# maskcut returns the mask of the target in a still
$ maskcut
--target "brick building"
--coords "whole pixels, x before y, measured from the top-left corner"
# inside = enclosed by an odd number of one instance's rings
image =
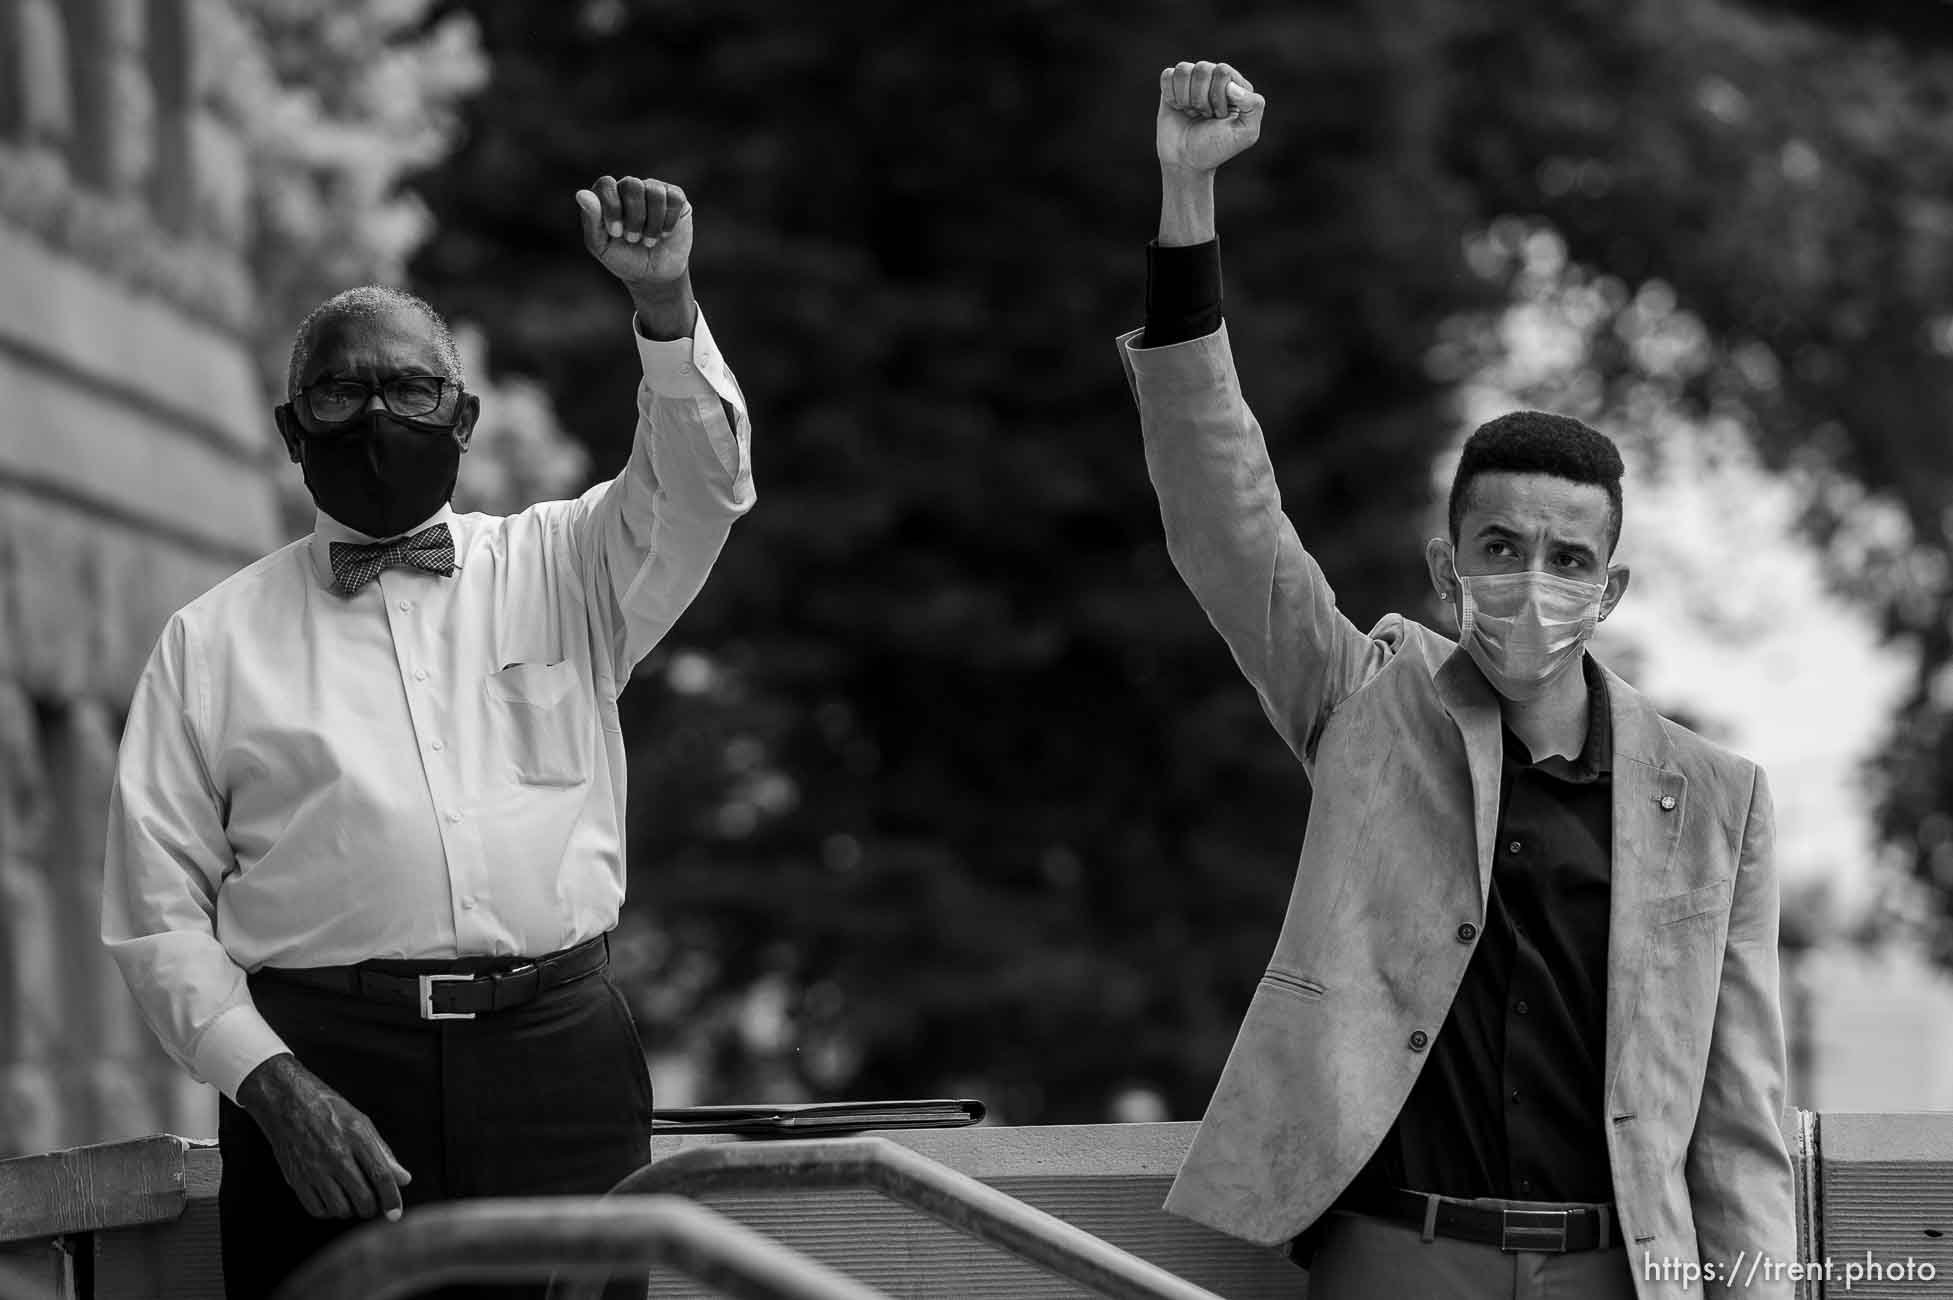
[[[252,342],[258,305],[245,251],[251,236],[251,175],[243,135],[212,100],[213,56],[243,32],[223,6],[181,0],[0,0],[0,693],[0,1155],[166,1130],[195,1135],[213,1131],[214,1097],[162,1056],[96,937],[106,804],[122,713],[157,632],[175,608],[281,540],[261,370]]]

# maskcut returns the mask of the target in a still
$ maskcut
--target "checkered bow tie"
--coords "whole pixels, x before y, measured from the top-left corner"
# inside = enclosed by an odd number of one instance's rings
[[[387,567],[414,567],[448,577],[455,568],[456,555],[449,527],[441,522],[405,538],[368,544],[333,542],[329,546],[330,563],[336,586],[348,597],[353,596]]]

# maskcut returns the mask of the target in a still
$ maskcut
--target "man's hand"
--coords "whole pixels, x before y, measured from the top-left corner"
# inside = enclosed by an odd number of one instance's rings
[[[691,335],[697,315],[688,273],[694,226],[691,206],[680,187],[659,181],[627,176],[620,180],[606,175],[575,195],[585,245],[589,252],[629,290],[637,308],[639,328],[651,339],[671,340]]]
[[[319,1218],[371,1218],[380,1213],[397,1220],[402,1206],[400,1187],[411,1182],[411,1174],[401,1165],[366,1116],[288,1054],[280,1054],[257,1066],[238,1088],[238,1101],[266,1135],[287,1181],[308,1213]]]
[[[674,283],[687,272],[693,239],[693,220],[690,202],[677,186],[630,176],[618,180],[605,174],[590,188],[575,193],[587,249],[602,265],[629,288]]]
[[[1160,72],[1160,101],[1156,117],[1156,150],[1163,170],[1208,175],[1232,157],[1253,145],[1259,136],[1265,101],[1240,74],[1225,63],[1183,61]]]

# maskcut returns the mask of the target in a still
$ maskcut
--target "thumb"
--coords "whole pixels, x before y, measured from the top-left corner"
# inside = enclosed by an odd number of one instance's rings
[[[589,189],[579,189],[574,196],[579,212],[580,227],[587,250],[593,255],[600,255],[609,242],[603,228],[601,203],[597,195]]]
[[[1257,125],[1261,114],[1265,106],[1265,97],[1238,81],[1231,81],[1225,90],[1229,103],[1237,109],[1244,124]]]

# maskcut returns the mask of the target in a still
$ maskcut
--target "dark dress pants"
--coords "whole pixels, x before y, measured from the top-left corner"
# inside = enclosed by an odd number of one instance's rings
[[[1384,1297],[1414,1297],[1418,1300],[1635,1300],[1634,1274],[1626,1249],[1618,1244],[1608,1249],[1560,1254],[1501,1250],[1499,1246],[1437,1237],[1425,1242],[1417,1228],[1364,1215],[1331,1211],[1309,1268],[1307,1300],[1380,1300]]]
[[[258,1009],[304,1065],[366,1114],[413,1178],[402,1193],[406,1207],[462,1198],[604,1193],[649,1158],[652,1102],[651,1084],[637,1032],[623,997],[602,971],[544,992],[524,1006],[464,1020],[422,1021],[415,1011],[255,977],[250,988]],[[220,1110],[222,1171],[219,1206],[227,1300],[263,1300],[300,1264],[360,1221],[318,1219],[307,1214],[288,1185],[267,1140],[249,1115],[226,1099]],[[453,1287],[430,1293],[448,1299],[543,1297],[547,1285],[540,1277],[534,1285]],[[609,1294],[642,1297],[642,1281],[618,1285]]]

